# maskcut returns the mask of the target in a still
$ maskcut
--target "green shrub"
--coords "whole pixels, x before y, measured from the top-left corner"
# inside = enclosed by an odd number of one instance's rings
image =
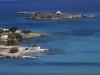
[[[10,49],[9,52],[12,53],[16,53],[20,50],[16,47],[14,47]]]
[[[8,34],[8,38],[13,39],[15,39],[15,36],[12,34]]]
[[[15,38],[19,41],[22,41],[23,37],[22,35],[18,33],[14,33]]]
[[[38,47],[38,45],[36,44],[34,44],[33,47]]]
[[[31,47],[31,45],[28,45],[28,47]]]
[[[27,30],[25,29],[21,31],[24,33],[31,33],[31,30]]]

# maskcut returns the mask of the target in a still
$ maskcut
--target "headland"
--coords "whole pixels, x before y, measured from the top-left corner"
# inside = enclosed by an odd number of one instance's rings
[[[10,47],[12,45],[11,42],[11,40],[13,44],[15,40],[16,41],[15,44],[16,42],[15,46],[16,45],[22,40],[28,38],[33,38],[45,36],[51,36],[52,34],[45,33],[37,32],[33,32],[30,30],[25,29],[21,30],[19,30],[17,26],[13,26],[8,29],[0,28],[0,45],[9,45],[10,43]]]

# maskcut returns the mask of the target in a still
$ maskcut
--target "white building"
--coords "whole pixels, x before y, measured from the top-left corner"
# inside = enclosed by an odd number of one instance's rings
[[[33,47],[33,50],[36,50],[42,52],[50,50],[48,49],[43,49],[39,47],[41,46],[36,46],[38,47]]]
[[[38,45],[37,47],[33,47],[33,50],[40,50],[41,49]]]
[[[15,34],[16,33],[20,33],[21,31],[20,30],[16,30]]]
[[[9,29],[3,29],[3,31],[9,31]]]
[[[57,11],[56,14],[63,14],[59,11]]]
[[[7,38],[8,40],[8,35],[4,35],[2,36],[1,37],[1,38],[6,40]]]

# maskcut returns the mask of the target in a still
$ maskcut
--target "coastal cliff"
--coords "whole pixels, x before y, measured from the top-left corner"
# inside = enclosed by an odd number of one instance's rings
[[[75,18],[79,18],[90,17],[94,17],[94,15],[90,15],[78,14],[64,13],[62,13],[59,11],[55,12],[48,12],[50,13],[44,12],[14,12],[14,14],[32,14],[26,18],[29,19],[62,19]]]

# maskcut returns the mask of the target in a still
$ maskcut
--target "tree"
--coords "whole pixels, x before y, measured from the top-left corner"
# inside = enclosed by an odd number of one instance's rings
[[[17,40],[20,41],[24,38],[23,37],[21,34],[17,33],[14,34],[14,35]]]
[[[0,30],[0,34],[4,32],[1,28]]]
[[[13,39],[15,39],[15,36],[12,34],[8,34],[8,38]]]
[[[21,31],[24,33],[31,33],[31,30],[27,30],[25,29]]]
[[[16,47],[14,47],[10,49],[9,52],[12,53],[16,53],[20,50]]]
[[[13,39],[8,39],[7,44],[9,46],[14,46],[19,44],[19,42],[17,40]]]
[[[38,47],[38,45],[36,44],[34,44],[33,47]]]
[[[19,29],[18,28],[17,26],[13,26],[9,28],[9,32],[10,30],[12,33],[16,33],[14,32]]]

